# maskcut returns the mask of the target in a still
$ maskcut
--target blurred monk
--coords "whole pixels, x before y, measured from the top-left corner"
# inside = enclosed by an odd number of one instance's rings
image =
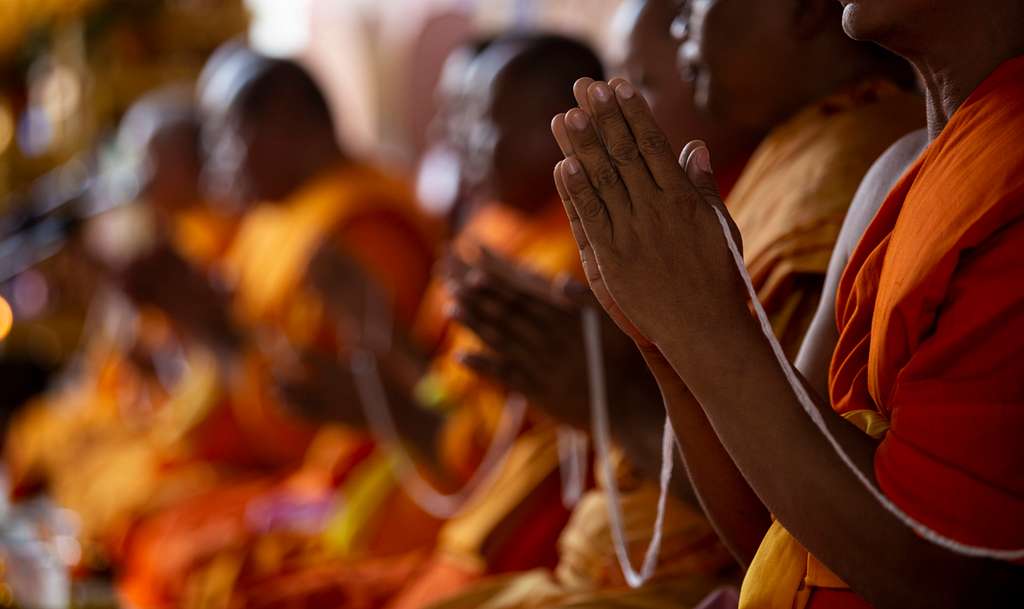
[[[347,557],[401,553],[432,542],[437,524],[395,491],[388,454],[375,451],[372,440],[358,428],[360,416],[347,366],[341,363],[360,328],[366,289],[381,289],[398,324],[410,322],[418,307],[434,258],[433,228],[418,216],[406,185],[345,154],[335,139],[331,111],[313,79],[296,64],[251,55],[241,65],[231,57],[221,65],[236,72],[224,85],[223,120],[205,125],[209,178],[249,210],[217,271],[232,298],[233,323],[241,342],[214,346],[227,355],[228,397],[194,434],[209,460],[255,469],[256,478],[226,486],[169,510],[137,526],[121,591],[138,606],[191,605],[248,593],[249,584],[280,572],[285,565],[321,554],[320,531],[341,514],[346,538],[339,550]],[[324,280],[350,293],[348,317],[340,318],[319,299]],[[404,520],[411,529],[404,533],[387,524],[394,519]],[[413,419],[403,422],[416,430],[425,427]]]
[[[458,144],[469,185],[478,198],[472,214],[453,245],[458,257],[471,260],[483,255],[482,248],[499,253],[549,278],[562,274],[580,276],[571,235],[565,222],[546,165],[559,154],[545,139],[544,111],[564,102],[577,72],[602,74],[601,63],[591,50],[577,42],[556,35],[517,34],[498,38],[474,61],[470,70],[471,94],[467,100],[464,135],[469,139]],[[492,484],[475,496],[466,508],[444,526],[431,565],[388,606],[396,608],[419,608],[454,594],[484,574],[514,571],[555,563],[555,541],[569,514],[562,505],[555,430],[549,421],[531,416]],[[508,396],[508,389],[477,376],[464,367],[460,356],[479,349],[479,339],[463,326],[439,323],[450,299],[439,288],[422,324],[439,326],[439,350],[416,389],[419,399],[451,413],[441,435],[442,462],[467,478],[479,464],[493,437]],[[465,270],[457,263],[452,270],[455,276]]]
[[[604,151],[639,149],[644,159],[619,173],[634,194],[658,184],[650,198],[593,185],[586,177],[603,159],[582,145],[558,168],[572,212],[578,214],[581,238],[602,266],[589,278],[619,322],[646,346],[667,398],[694,484],[724,537],[741,531],[731,513],[771,512],[777,518],[760,544],[744,583],[740,607],[1001,607],[1021,604],[1020,566],[948,550],[906,526],[868,492],[851,467],[914,519],[956,543],[996,550],[1024,547],[1019,519],[1020,395],[1019,345],[1009,337],[1020,334],[1022,294],[1001,277],[1021,266],[1021,156],[1013,143],[1021,134],[1023,10],[1018,2],[990,2],[983,8],[956,3],[878,3],[845,1],[844,25],[851,36],[878,41],[912,60],[927,86],[929,146],[892,189],[849,258],[836,295],[837,344],[827,382],[831,401],[815,394],[816,407],[852,465],[845,463],[809,418],[749,310],[716,214],[722,207],[713,182],[710,154],[701,142],[690,146],[679,170],[667,150],[607,131]],[[633,132],[647,132],[654,124],[631,86],[618,84],[606,126],[628,122]],[[986,49],[966,61],[958,45]],[[728,488],[749,484],[757,493],[728,494]],[[611,234],[635,236],[614,243]]]
[[[658,569],[652,581],[639,591],[628,591],[613,549],[605,492],[596,489],[585,495],[559,541],[560,561],[552,576],[538,570],[518,578],[485,583],[446,603],[450,607],[467,606],[487,596],[494,607],[551,607],[580,602],[642,603],[646,606],[693,604],[724,580],[734,563],[703,516],[685,477],[677,474],[666,518],[666,535]],[[459,286],[458,296],[470,327],[484,337],[490,350],[477,352],[467,359],[474,369],[520,391],[557,420],[590,432],[590,415],[580,319],[581,292],[572,285],[559,286],[494,255],[481,261],[470,281]],[[695,134],[722,144],[727,166],[737,170],[718,174],[724,189],[736,178],[753,146],[754,137],[702,116],[693,105],[692,88],[674,65],[678,44],[669,31],[677,12],[669,0],[634,0],[621,7],[615,26],[622,45],[620,72],[642,81],[658,123],[664,127],[673,147],[680,152],[687,138]],[[650,543],[657,505],[664,412],[658,391],[633,343],[608,320],[604,329],[604,349],[613,403],[629,404],[633,407],[613,410],[613,431],[625,454],[613,455],[618,486],[622,494],[630,556],[638,565]]]
[[[139,260],[175,260],[180,266],[161,265],[151,274],[188,292],[192,310],[212,329],[227,321],[215,295],[209,298],[205,280],[180,257],[191,257],[196,265],[209,264],[230,236],[230,225],[207,213],[198,195],[199,161],[198,126],[189,92],[174,87],[151,92],[133,105],[120,124],[117,142],[126,158],[136,159],[135,173],[140,189],[137,203],[88,220],[81,238],[71,242],[91,273],[99,268],[102,281],[94,291],[93,317],[78,366],[70,368],[63,388],[56,388],[32,406],[12,429],[6,456],[16,491],[25,492],[39,484],[81,517],[88,566],[102,566],[107,559],[117,560],[125,533],[135,519],[165,503],[208,487],[212,474],[204,464],[193,463],[182,440],[219,399],[220,381],[213,355],[158,308],[125,300],[119,289]]]

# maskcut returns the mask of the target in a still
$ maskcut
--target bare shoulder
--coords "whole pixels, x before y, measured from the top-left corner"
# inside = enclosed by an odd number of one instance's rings
[[[896,142],[876,160],[865,176],[853,199],[845,222],[837,243],[836,252],[845,258],[849,256],[891,190],[903,174],[924,150],[929,142],[926,128],[908,134]]]
[[[838,340],[838,330],[835,323],[836,292],[843,272],[854,249],[892,188],[927,145],[928,141],[925,129],[906,135],[891,146],[873,165],[864,178],[852,202],[837,241],[827,274],[819,307],[804,338],[803,344],[796,361],[797,366],[814,389],[822,396],[828,396],[828,370],[834,348]]]

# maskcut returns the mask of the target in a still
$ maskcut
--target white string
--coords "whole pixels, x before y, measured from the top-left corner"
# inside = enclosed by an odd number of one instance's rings
[[[351,355],[350,364],[355,379],[357,392],[372,435],[378,442],[392,446],[395,454],[394,466],[396,477],[409,497],[424,511],[438,519],[449,519],[461,512],[480,489],[489,486],[500,472],[525,421],[527,401],[521,395],[510,394],[503,409],[494,437],[481,462],[465,485],[452,494],[442,494],[420,475],[414,461],[405,450],[389,405],[385,387],[380,375],[375,352],[386,353],[393,349],[394,321],[390,313],[390,304],[386,296],[368,286],[365,294],[362,342],[371,347],[358,350]]]
[[[662,446],[662,463],[660,477],[660,490],[653,533],[639,573],[632,565],[627,546],[620,495],[611,460],[611,439],[600,329],[600,317],[592,307],[585,307],[583,311],[583,330],[590,385],[592,428],[597,459],[601,466],[606,485],[607,504],[613,544],[620,567],[628,585],[633,588],[638,588],[650,580],[656,570],[662,542],[665,516],[669,486],[673,472],[675,435],[670,420],[666,417]]]
[[[427,481],[420,476],[413,460],[404,449],[400,435],[389,407],[385,389],[378,370],[376,357],[369,350],[360,350],[351,356],[351,365],[359,397],[372,434],[378,442],[392,446],[395,453],[394,465],[396,476],[408,496],[424,511],[438,519],[449,519],[461,512],[480,489],[490,485],[497,476],[511,452],[512,446],[525,420],[526,402],[522,396],[513,394],[509,396],[493,439],[482,461],[465,485],[456,492],[449,494],[440,493]]]
[[[915,519],[902,510],[878,489],[875,485],[855,464],[829,430],[822,414],[798,377],[775,336],[767,315],[757,296],[743,258],[736,243],[724,214],[716,207],[716,213],[735,263],[745,284],[761,326],[762,332],[768,340],[779,364],[803,408],[849,469],[882,506],[904,524],[925,539],[949,551],[966,556],[1011,561],[1024,559],[1024,549],[1006,550],[966,544],[947,537]]]
[[[562,486],[562,501],[565,508],[572,509],[580,501],[585,489],[587,469],[587,461],[588,439],[586,434],[570,427],[560,426],[557,432],[557,438],[559,458],[559,468]]]

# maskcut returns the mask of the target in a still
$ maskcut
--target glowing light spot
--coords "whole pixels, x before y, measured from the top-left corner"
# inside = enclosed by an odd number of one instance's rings
[[[13,314],[11,308],[3,297],[0,297],[0,342],[6,337],[10,330],[13,320]]]

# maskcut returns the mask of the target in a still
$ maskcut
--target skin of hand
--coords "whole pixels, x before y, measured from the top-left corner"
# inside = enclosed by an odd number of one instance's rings
[[[552,282],[484,249],[476,266],[460,261],[456,266],[467,270],[452,282],[456,299],[456,318],[479,336],[489,349],[462,355],[462,361],[474,371],[525,395],[531,403],[553,419],[589,432],[591,419],[588,386],[588,370],[583,348],[581,309],[585,306],[598,306],[585,287],[569,278],[560,278]],[[658,388],[633,342],[606,316],[602,316],[605,322],[602,333],[608,386],[612,402],[631,407],[614,409],[613,432],[618,443],[628,454],[642,476],[657,482],[661,464],[660,443],[661,424],[665,416]],[[696,504],[695,495],[682,478],[676,477],[673,492],[678,498]]]
[[[875,500],[843,462],[805,412],[757,324],[750,315],[740,279],[713,211],[720,203],[712,178],[709,153],[702,144],[688,146],[683,169],[676,164],[642,101],[629,84],[591,83],[586,90],[591,116],[577,108],[555,119],[555,138],[566,136],[572,150],[556,171],[571,204],[566,207],[584,259],[591,259],[590,282],[598,281],[621,313],[664,357],[702,407],[714,432],[752,489],[784,526],[812,553],[875,607],[1006,606],[996,602],[1021,578],[1019,566],[955,555],[919,537]],[[845,421],[820,400],[815,404],[835,438],[862,474],[872,479],[876,442]]]
[[[210,280],[176,253],[169,244],[162,244],[150,252],[140,256],[118,272],[117,278],[125,291],[133,300],[160,308],[187,334],[205,344],[221,356],[227,357],[236,352],[241,343],[242,336],[230,319],[227,295],[219,291]]]

